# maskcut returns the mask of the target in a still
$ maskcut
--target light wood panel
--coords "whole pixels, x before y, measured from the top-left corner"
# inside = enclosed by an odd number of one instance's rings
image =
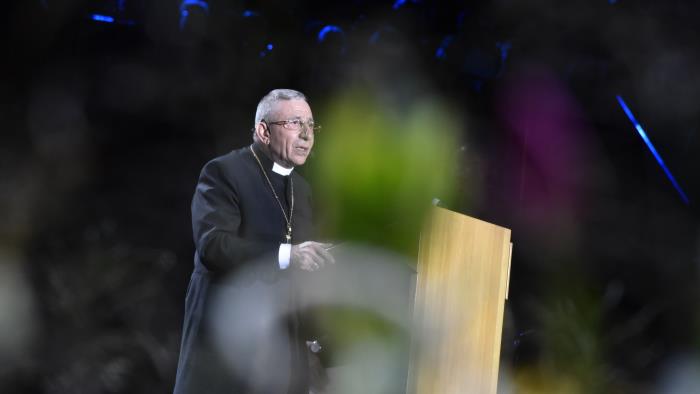
[[[414,309],[415,323],[408,380],[408,392],[417,394],[484,393],[495,393],[497,386],[504,304],[507,294],[511,249],[509,229],[440,208],[434,207],[429,222],[421,235]]]

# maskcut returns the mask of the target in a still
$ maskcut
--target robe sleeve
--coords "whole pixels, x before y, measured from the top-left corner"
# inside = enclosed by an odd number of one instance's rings
[[[245,263],[255,259],[264,258],[270,260],[270,264],[275,266],[279,269],[277,258],[279,243],[239,237],[239,229],[241,222],[241,216],[238,192],[230,179],[224,176],[224,169],[219,161],[213,159],[202,168],[192,203],[192,221],[195,246],[203,265],[211,272],[219,274],[227,272]]]

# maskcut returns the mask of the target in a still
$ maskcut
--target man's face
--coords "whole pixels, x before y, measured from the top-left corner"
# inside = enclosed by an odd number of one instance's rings
[[[311,109],[306,101],[298,99],[293,100],[283,100],[276,103],[275,108],[272,114],[273,119],[265,119],[269,133],[269,150],[273,160],[279,164],[287,168],[304,164],[313,146],[314,140],[313,130],[308,130],[303,127],[299,130],[288,129],[283,125],[271,123],[276,122],[297,119],[307,123],[313,119]]]

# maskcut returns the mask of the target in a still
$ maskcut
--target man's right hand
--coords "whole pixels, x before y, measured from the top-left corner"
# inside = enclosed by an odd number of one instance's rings
[[[296,245],[292,245],[290,257],[290,266],[306,271],[315,271],[328,264],[334,264],[335,262],[334,258],[326,249],[331,247],[333,244],[308,241]]]

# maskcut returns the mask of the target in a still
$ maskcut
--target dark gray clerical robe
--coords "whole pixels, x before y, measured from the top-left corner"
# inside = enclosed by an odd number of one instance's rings
[[[294,286],[289,286],[290,278],[299,273],[290,268],[281,269],[279,263],[280,244],[285,242],[286,223],[280,206],[249,147],[245,147],[216,158],[207,163],[201,172],[192,203],[192,221],[195,246],[194,268],[187,291],[181,347],[174,393],[251,393],[275,391],[281,393],[308,393],[308,351],[301,336],[299,315],[293,312],[281,317],[285,333],[290,340],[281,342],[282,349],[266,349],[263,356],[255,354],[258,345],[252,346],[253,352],[244,355],[230,354],[213,339],[215,330],[226,332],[230,328],[213,325],[212,320],[220,309],[213,313],[212,300],[216,293],[231,286],[246,287],[262,283],[274,292],[274,297],[281,302],[294,302]],[[312,230],[311,193],[308,183],[294,170],[288,177],[272,172],[274,163],[256,148],[257,154],[287,214],[291,196],[290,178],[293,185],[294,207],[292,222],[292,243],[297,244],[311,239]],[[251,378],[264,381],[267,372],[272,376],[286,376],[283,387],[251,384]],[[237,360],[256,366],[257,370],[238,373],[227,360],[238,357],[251,357],[251,360]],[[257,344],[279,344],[276,338],[262,339],[256,338]],[[243,301],[255,312],[256,299]],[[247,319],[230,322],[231,329],[238,324],[245,324]],[[232,286],[228,279],[239,274],[238,278]],[[262,376],[259,368],[269,368]],[[286,284],[277,288],[278,283]]]

